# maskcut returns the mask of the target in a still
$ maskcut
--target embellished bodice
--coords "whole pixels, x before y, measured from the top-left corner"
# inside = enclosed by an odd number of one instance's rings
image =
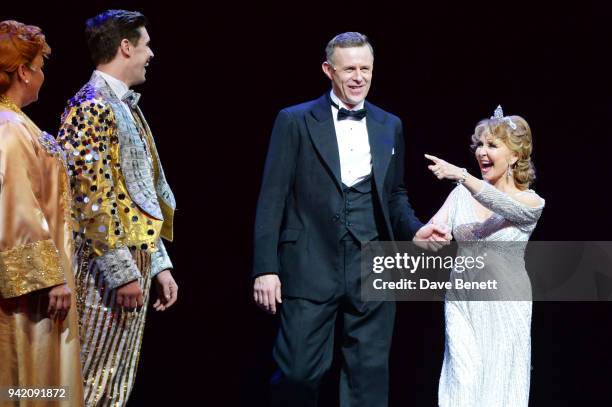
[[[534,229],[544,206],[544,199],[539,207],[529,207],[517,201],[486,183],[484,189],[473,196],[464,186],[457,186],[451,193],[451,203],[448,221],[454,237],[458,242],[465,241],[503,241],[508,242],[527,241]],[[476,211],[476,200],[493,212],[486,220],[479,219]],[[531,189],[523,192],[535,194]]]
[[[531,300],[531,287],[525,267],[524,258],[528,240],[535,227],[544,206],[544,201],[541,197],[541,205],[534,207],[526,206],[486,183],[481,191],[473,195],[463,186],[456,187],[451,193],[448,219],[454,238],[458,243],[458,255],[475,257],[483,255],[485,267],[481,270],[474,270],[470,273],[452,272],[451,279],[461,278],[476,281],[496,280],[499,286],[498,291],[485,293],[455,292],[455,298],[480,299]],[[475,205],[477,201],[493,213],[484,220],[478,218]],[[532,191],[525,191],[521,193],[536,193]]]

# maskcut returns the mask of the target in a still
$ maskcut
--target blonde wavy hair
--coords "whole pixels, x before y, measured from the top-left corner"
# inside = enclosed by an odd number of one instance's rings
[[[517,154],[518,159],[512,167],[513,178],[517,187],[521,190],[526,190],[534,182],[536,177],[535,170],[531,157],[533,147],[531,130],[528,124],[524,118],[516,116],[508,116],[516,125],[516,129],[512,129],[506,121],[493,118],[480,121],[477,125],[471,139],[471,147],[474,152],[477,148],[483,134],[486,132],[489,136],[502,142],[513,152]]]

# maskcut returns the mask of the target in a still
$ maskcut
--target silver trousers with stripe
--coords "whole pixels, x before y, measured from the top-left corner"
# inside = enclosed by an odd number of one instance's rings
[[[132,254],[141,273],[139,282],[143,290],[144,304],[141,309],[132,310],[116,306],[116,290],[106,289],[102,273],[91,259],[85,246],[78,252],[79,265],[76,276],[77,296],[77,306],[79,314],[79,327],[81,346],[81,356],[84,384],[85,405],[89,407],[94,406],[105,406],[120,407],[126,404],[134,384],[140,352],[151,283],[151,258],[149,253],[142,251],[133,251]]]

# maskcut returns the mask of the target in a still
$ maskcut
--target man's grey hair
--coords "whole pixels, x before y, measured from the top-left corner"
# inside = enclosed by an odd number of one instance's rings
[[[374,56],[374,52],[373,48],[368,39],[367,36],[362,34],[358,32],[346,32],[337,35],[329,41],[327,45],[325,50],[326,54],[326,59],[329,64],[333,66],[332,59],[333,54],[336,48],[342,48],[359,47],[367,45],[370,49],[372,56]]]

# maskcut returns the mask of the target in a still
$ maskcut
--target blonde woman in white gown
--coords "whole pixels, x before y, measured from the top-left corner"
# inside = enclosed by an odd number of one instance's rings
[[[517,245],[520,249],[507,254],[508,242],[526,242],[534,229],[544,206],[544,200],[528,187],[536,178],[531,160],[532,144],[531,131],[526,121],[518,116],[504,116],[500,106],[493,117],[479,122],[472,137],[472,143],[483,179],[476,178],[463,169],[430,155],[425,156],[434,163],[428,167],[437,178],[456,181],[458,185],[449,195],[442,207],[433,218],[432,222],[450,226],[454,237],[461,246],[462,241],[476,241],[506,257],[511,264],[503,268],[502,273],[513,272],[530,287],[524,264],[524,245]],[[521,296],[521,301],[451,301],[447,298],[445,305],[446,343],[438,395],[439,407],[527,407],[529,397],[531,346],[531,326],[532,303]]]

